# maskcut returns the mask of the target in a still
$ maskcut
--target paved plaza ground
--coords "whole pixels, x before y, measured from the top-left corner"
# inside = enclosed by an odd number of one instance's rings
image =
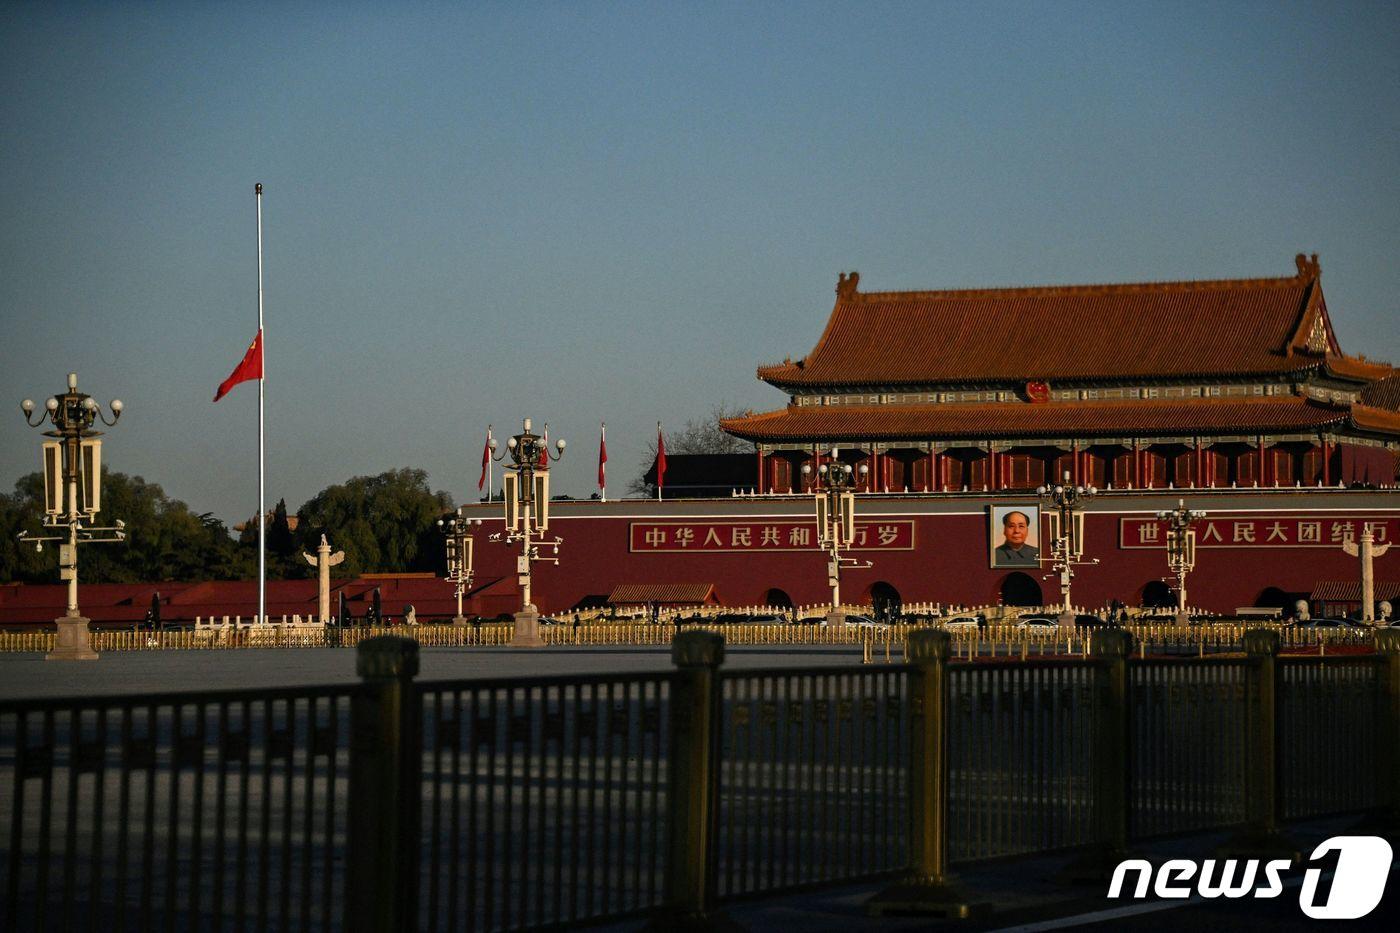
[[[326,685],[356,681],[354,648],[288,648],[270,649],[105,652],[96,662],[49,662],[39,653],[0,653],[0,699],[167,692],[174,691]],[[662,671],[672,669],[670,645],[638,647],[586,647],[515,649],[505,647],[427,648],[421,651],[419,679],[434,680],[540,676],[570,674]],[[779,648],[728,648],[725,666],[743,668],[859,665],[860,646],[786,646]]]
[[[964,933],[1043,933],[1050,930],[1155,931],[1212,930],[1269,933],[1330,929],[1327,921],[1308,919],[1299,907],[1303,871],[1295,868],[1283,874],[1284,891],[1276,898],[1205,899],[1196,894],[1185,900],[1106,898],[1107,884],[1064,885],[1053,879],[1069,858],[1064,854],[988,862],[955,872],[957,883],[971,903],[982,905],[988,912],[974,920],[939,920],[917,917],[870,918],[864,904],[887,883],[873,882],[754,899],[729,905],[724,912],[739,928],[764,933],[910,933],[929,930],[955,930]],[[1228,841],[1229,833],[1206,833],[1156,841],[1133,847],[1132,854],[1159,865],[1170,858],[1211,859],[1216,846]],[[1385,897],[1371,914],[1358,920],[1332,922],[1330,926],[1353,933],[1400,929],[1400,878],[1393,864]],[[1307,856],[1314,846],[1332,836],[1360,832],[1355,816],[1295,823],[1286,830]],[[645,924],[636,922],[601,926],[600,933],[641,933]],[[1319,891],[1326,891],[1333,871],[1325,867]]]

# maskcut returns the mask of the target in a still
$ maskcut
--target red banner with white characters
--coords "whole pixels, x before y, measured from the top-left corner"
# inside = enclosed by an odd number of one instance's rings
[[[632,523],[630,527],[630,550],[635,553],[657,552],[676,553],[750,553],[754,552],[812,550],[818,547],[817,528],[814,520],[792,521],[712,522],[712,520]],[[855,542],[850,550],[913,550],[915,545],[914,520],[861,521],[855,523]]]
[[[1338,548],[1349,538],[1358,540],[1365,529],[1370,528],[1377,544],[1400,541],[1400,517],[1381,517],[1359,514],[1325,516],[1209,517],[1193,523],[1198,548],[1244,548],[1267,547],[1306,548]],[[1120,547],[1125,549],[1166,548],[1167,524],[1151,517],[1125,518],[1120,519]]]

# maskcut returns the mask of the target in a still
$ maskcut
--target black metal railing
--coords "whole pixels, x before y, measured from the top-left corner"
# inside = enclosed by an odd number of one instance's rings
[[[902,867],[907,830],[908,714],[902,668],[844,670],[820,669],[727,672],[722,676],[723,694],[719,787],[718,896],[730,897],[886,873]]]
[[[336,929],[341,916],[350,703],[347,687],[320,689],[143,696],[0,704],[0,792],[8,819],[3,924],[4,929],[183,930]]]
[[[1084,843],[1089,837],[1089,801],[1095,709],[1092,699],[1092,669],[1081,663],[1039,663],[993,662],[955,667],[951,672],[951,701],[948,724],[950,784],[948,825],[950,861],[968,861],[1067,848]]]
[[[669,673],[418,685],[423,704],[422,930],[484,930],[538,926],[636,914],[661,905],[667,798]]]
[[[1381,804],[1381,787],[1375,779],[1378,766],[1377,704],[1383,696],[1383,669],[1378,658],[1371,656],[1334,658],[1324,664],[1284,658],[1280,666],[1280,772],[1284,776],[1282,792],[1282,817],[1289,819],[1365,810]]]
[[[1132,736],[1131,835],[1142,838],[1233,826],[1243,823],[1246,817],[1244,801],[1246,726],[1245,660],[1206,659],[1189,662],[1142,660],[1131,665]]]
[[[966,910],[967,902],[948,882],[948,864],[1078,848],[1070,873],[1094,878],[1134,840],[1234,827],[1236,851],[1285,851],[1284,819],[1400,808],[1400,632],[1379,632],[1374,655],[1280,658],[1277,633],[1250,632],[1245,658],[1137,659],[1121,630],[1098,633],[1086,658],[958,663],[947,632],[924,631],[909,640],[909,663],[858,667],[725,671],[721,636],[694,630],[675,639],[673,672],[417,683],[417,643],[387,636],[361,644],[356,686],[0,703],[0,834],[4,929],[321,930],[485,930],[557,927],[651,914],[661,922],[711,913],[726,900],[807,886],[902,874],[871,909]]]

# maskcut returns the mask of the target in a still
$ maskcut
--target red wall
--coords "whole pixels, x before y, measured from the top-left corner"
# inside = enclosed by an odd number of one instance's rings
[[[714,583],[721,601],[730,605],[761,604],[768,589],[782,589],[797,605],[829,601],[824,554],[819,550],[727,553],[629,553],[629,526],[634,522],[695,520],[738,521],[761,516],[789,520],[814,514],[810,496],[779,496],[748,499],[554,503],[550,533],[563,537],[559,564],[537,563],[534,578],[535,600],[543,612],[564,611],[588,595],[607,595],[615,585],[642,583]],[[1034,500],[1013,496],[861,496],[857,515],[915,521],[914,551],[863,551],[855,556],[874,561],[873,569],[843,571],[843,600],[866,603],[871,585],[880,580],[893,585],[905,602],[926,601],[972,605],[996,603],[1008,571],[989,568],[988,504],[1034,504]],[[1336,547],[1271,547],[1203,549],[1188,582],[1191,606],[1221,612],[1262,603],[1269,588],[1306,596],[1319,581],[1359,580],[1358,562]],[[1120,548],[1119,529],[1121,517],[1142,517],[1177,504],[1177,493],[1101,495],[1087,518],[1086,557],[1099,557],[1100,564],[1077,568],[1072,600],[1078,605],[1100,606],[1115,598],[1138,606],[1145,585],[1168,577],[1165,550]],[[1245,493],[1225,491],[1191,493],[1187,504],[1221,518],[1264,518],[1289,515],[1332,516],[1400,521],[1400,493],[1392,491],[1304,490],[1296,492]],[[463,514],[486,519],[475,550],[478,585],[502,578],[491,590],[497,594],[514,588],[514,561],[520,550],[484,539],[502,527],[497,506],[465,506]],[[1376,562],[1376,580],[1400,580],[1400,548]],[[1058,602],[1058,585],[1048,569],[1035,572],[1046,602]],[[498,611],[494,604],[478,609],[488,614]]]

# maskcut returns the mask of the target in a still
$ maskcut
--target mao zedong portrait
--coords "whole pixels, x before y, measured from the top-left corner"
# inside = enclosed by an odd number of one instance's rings
[[[1028,544],[1027,539],[1030,529],[1030,519],[1025,512],[1014,510],[1005,513],[1002,517],[1002,530],[1005,541],[995,549],[995,567],[1017,566],[1038,566],[1038,549]]]

